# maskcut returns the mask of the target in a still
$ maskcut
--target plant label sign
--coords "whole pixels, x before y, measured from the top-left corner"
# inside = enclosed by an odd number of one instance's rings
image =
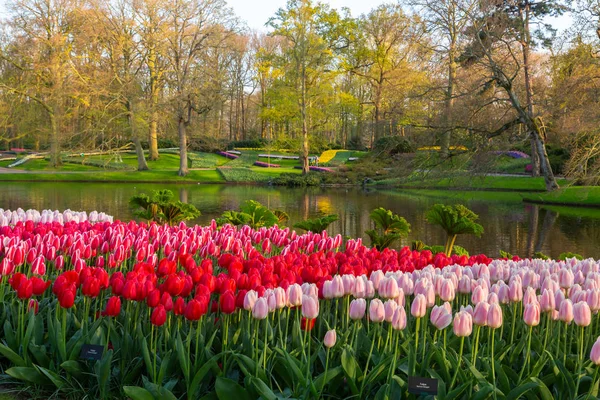
[[[409,377],[408,382],[408,389],[409,393],[413,394],[422,395],[437,395],[438,389],[438,383],[437,379],[432,378],[416,377]]]
[[[95,360],[100,360],[102,356],[104,350],[104,346],[100,345],[87,344],[83,344],[81,350],[80,355],[80,359]]]

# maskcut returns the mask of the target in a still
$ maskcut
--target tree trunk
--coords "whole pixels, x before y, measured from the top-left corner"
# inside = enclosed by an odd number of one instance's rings
[[[524,21],[523,30],[522,46],[523,56],[523,65],[525,85],[526,93],[527,111],[531,119],[534,119],[533,90],[531,79],[529,54],[531,41],[529,23],[530,7],[529,0],[525,1],[524,9],[521,10],[521,14]],[[537,152],[536,140],[534,132],[530,132],[531,153],[532,165],[532,176],[536,177],[540,175],[541,154]]]
[[[373,138],[372,143],[376,141],[382,137],[380,120],[381,118],[381,101],[382,83],[378,82],[375,95],[374,104],[374,112],[375,126]]]
[[[58,122],[54,111],[49,113],[51,125],[50,150],[51,159],[50,160],[50,165],[55,168],[61,165],[60,153],[59,130]]]
[[[156,64],[157,60],[156,52],[152,49],[151,49],[148,55],[148,59],[147,63],[150,76],[150,90],[151,112],[151,119],[149,127],[149,159],[153,161],[158,160],[159,156],[158,149],[158,113],[159,91],[158,73]]]
[[[302,174],[304,175],[308,173],[310,169],[308,157],[309,153],[308,132],[307,124],[306,101],[306,70],[304,64],[302,65],[301,88],[301,109],[302,131],[303,144],[302,147]]]
[[[187,143],[186,124],[183,116],[180,116],[178,120],[178,128],[180,161],[180,167],[178,173],[179,176],[186,176],[188,172],[187,147]]]
[[[440,153],[443,158],[447,158],[449,154],[450,145],[453,128],[453,112],[454,100],[455,84],[457,71],[457,67],[455,59],[455,41],[453,38],[450,45],[448,56],[449,57],[448,64],[448,85],[446,93],[445,106],[445,128],[441,135],[440,146]]]
[[[131,102],[127,101],[126,105],[128,112],[127,118],[130,130],[131,137],[134,144],[137,157],[138,167],[138,171],[143,171],[149,169],[145,159],[144,152],[139,139],[136,132],[135,128],[134,111]]]

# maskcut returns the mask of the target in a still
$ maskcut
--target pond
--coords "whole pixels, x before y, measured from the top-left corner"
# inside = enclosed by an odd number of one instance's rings
[[[408,245],[417,238],[430,245],[444,243],[444,234],[439,227],[427,224],[424,217],[427,209],[436,203],[464,203],[478,214],[485,231],[481,238],[466,236],[458,238],[457,243],[473,254],[482,253],[498,258],[500,250],[528,257],[538,251],[556,258],[560,253],[569,251],[588,257],[600,258],[600,211],[582,208],[546,207],[523,203],[519,194],[489,192],[401,191],[363,190],[359,188],[289,188],[239,185],[174,185],[152,184],[47,183],[1,183],[0,208],[9,209],[17,208],[91,210],[103,211],[124,221],[133,218],[128,206],[129,197],[137,193],[149,193],[154,189],[169,188],[182,200],[192,203],[203,212],[197,222],[206,223],[227,209],[237,209],[241,201],[254,199],[274,209],[281,209],[290,215],[290,225],[303,219],[335,213],[341,218],[330,227],[330,233],[353,237],[364,237],[364,231],[371,228],[369,212],[378,207],[388,208],[406,218],[412,227],[412,232],[402,243]]]

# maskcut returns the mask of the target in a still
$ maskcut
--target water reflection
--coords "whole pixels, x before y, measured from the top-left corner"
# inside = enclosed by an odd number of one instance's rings
[[[526,257],[540,251],[556,258],[561,252],[569,251],[589,257],[600,258],[600,211],[583,209],[543,207],[536,205],[524,204],[518,194],[498,194],[482,193],[470,195],[466,201],[463,194],[444,193],[445,197],[439,197],[439,193],[408,191],[401,192],[368,190],[364,191],[358,188],[307,188],[297,189],[231,185],[80,184],[64,183],[2,183],[0,194],[0,208],[42,208],[85,210],[102,210],[122,220],[133,218],[127,204],[133,194],[169,187],[181,201],[190,202],[203,212],[197,222],[206,223],[227,209],[237,209],[242,201],[249,199],[257,200],[271,208],[280,209],[288,213],[290,217],[289,225],[304,219],[335,213],[339,215],[339,220],[332,225],[330,231],[352,237],[364,236],[364,231],[372,227],[368,214],[376,207],[388,208],[403,216],[411,223],[412,231],[403,244],[419,239],[428,244],[442,244],[445,240],[445,235],[440,228],[427,224],[424,218],[426,212],[434,203],[465,203],[478,214],[486,233],[480,238],[466,236],[458,238],[457,243],[473,253],[482,252],[497,257],[501,250]]]

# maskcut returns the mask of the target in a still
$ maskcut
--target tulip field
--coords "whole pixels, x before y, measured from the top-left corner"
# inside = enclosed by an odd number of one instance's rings
[[[0,211],[0,387],[19,398],[162,399],[398,399],[419,397],[409,387],[409,378],[418,377],[437,379],[437,399],[598,399],[600,352],[600,264],[594,260],[493,259],[486,256],[448,256],[404,247],[399,250],[367,248],[360,239],[344,241],[340,235],[331,238],[326,232],[299,234],[288,228],[259,228],[211,224],[207,226],[163,225],[114,221],[112,217],[96,213],[24,213]]]

